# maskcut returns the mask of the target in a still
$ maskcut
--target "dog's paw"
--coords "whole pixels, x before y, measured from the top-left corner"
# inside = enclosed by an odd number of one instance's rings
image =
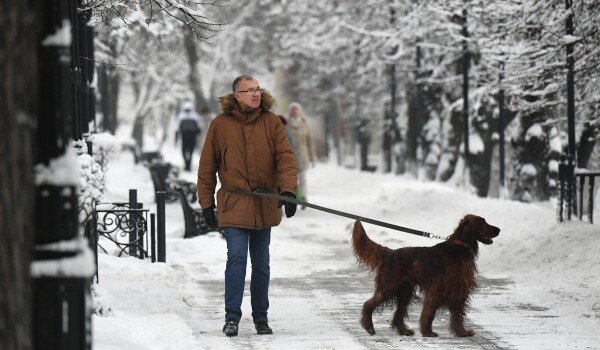
[[[371,335],[373,335],[376,333],[372,322],[368,320],[363,318],[360,323],[363,328]]]
[[[457,332],[456,331],[456,335],[459,337],[470,337],[475,335],[475,332],[472,330],[463,330],[465,331]]]
[[[376,332],[373,327],[368,327],[370,328],[364,327],[365,330],[371,335],[375,335],[376,333]]]
[[[411,336],[415,334],[415,333],[412,329],[406,328],[400,328],[396,330],[399,335],[407,336]]]
[[[438,337],[438,334],[435,332],[428,332],[426,333],[422,333],[422,336],[425,337]]]

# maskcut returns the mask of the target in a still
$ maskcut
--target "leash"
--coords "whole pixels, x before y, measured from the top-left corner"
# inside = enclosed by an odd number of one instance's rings
[[[357,220],[390,229],[403,232],[428,238],[446,240],[447,236],[442,236],[427,232],[401,226],[352,214],[306,202],[298,199],[273,193],[267,189],[258,189],[252,192],[239,189],[235,189],[233,192],[244,195],[248,195],[273,199],[289,202],[304,206],[335,215]]]

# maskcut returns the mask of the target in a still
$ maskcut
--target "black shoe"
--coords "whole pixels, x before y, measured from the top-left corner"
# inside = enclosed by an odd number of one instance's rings
[[[223,328],[223,332],[226,336],[230,337],[237,336],[238,334],[238,326],[239,320],[238,320],[234,318],[229,318],[225,323],[224,327]]]
[[[273,334],[273,332],[266,321],[260,321],[255,323],[255,328],[257,332],[258,335],[269,335]]]

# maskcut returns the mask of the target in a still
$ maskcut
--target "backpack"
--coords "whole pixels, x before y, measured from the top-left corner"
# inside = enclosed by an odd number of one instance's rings
[[[198,134],[202,131],[201,130],[196,121],[192,119],[182,119],[180,123],[180,132],[183,133],[191,133]]]

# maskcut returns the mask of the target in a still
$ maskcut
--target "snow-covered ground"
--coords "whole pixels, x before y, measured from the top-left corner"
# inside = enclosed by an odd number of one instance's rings
[[[183,221],[180,204],[167,204],[167,264],[101,254],[99,263],[100,283],[95,286],[96,308],[104,310],[104,316],[93,316],[94,348],[99,349],[349,349],[442,348],[590,349],[600,347],[600,231],[597,225],[580,222],[556,223],[554,206],[550,203],[526,204],[512,201],[480,198],[442,184],[418,181],[410,177],[357,172],[328,164],[319,164],[308,172],[309,200],[313,203],[442,235],[450,234],[465,214],[472,213],[485,217],[488,222],[501,228],[500,235],[491,246],[480,246],[480,287],[473,297],[467,321],[478,334],[472,338],[455,338],[447,331],[448,315],[442,312],[436,317],[434,328],[441,338],[401,337],[388,328],[394,310],[387,309],[374,317],[377,334],[370,337],[358,324],[362,304],[372,293],[372,276],[355,263],[350,244],[351,220],[308,209],[301,211],[272,230],[271,255],[270,323],[275,333],[271,336],[256,336],[251,319],[248,287],[245,295],[239,336],[229,339],[221,333],[224,312],[223,285],[226,250],[225,242],[217,233],[183,240]],[[140,165],[134,165],[130,154],[122,153],[109,163],[106,197],[109,201],[125,200],[129,188],[138,188],[138,199],[154,210],[153,189],[148,170]],[[392,248],[414,245],[434,245],[437,241],[365,224],[368,235],[375,241]],[[166,161],[181,165],[181,156],[175,148],[164,146]],[[408,325],[417,331],[420,305],[414,303]],[[181,176],[195,181],[195,170]]]

